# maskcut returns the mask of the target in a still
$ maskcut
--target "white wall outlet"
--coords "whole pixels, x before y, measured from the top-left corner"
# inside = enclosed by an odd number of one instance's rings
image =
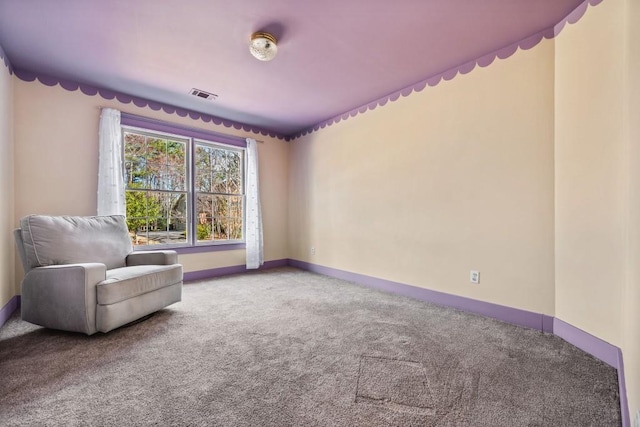
[[[480,282],[480,272],[478,271],[471,270],[470,273],[470,282],[475,284],[479,284]]]
[[[640,410],[638,410],[635,415],[634,422],[633,426],[636,427],[640,427]]]
[[[310,249],[310,253],[311,255],[315,255],[316,254],[316,250],[315,247],[311,247]]]

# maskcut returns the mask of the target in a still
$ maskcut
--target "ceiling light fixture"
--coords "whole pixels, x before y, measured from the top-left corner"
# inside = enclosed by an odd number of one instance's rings
[[[259,60],[264,61],[270,61],[277,55],[277,40],[272,34],[264,32],[254,32],[250,38],[250,51],[253,56]]]

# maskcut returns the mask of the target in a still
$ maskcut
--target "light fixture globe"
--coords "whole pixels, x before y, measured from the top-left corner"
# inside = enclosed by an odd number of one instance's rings
[[[253,56],[259,60],[264,61],[270,61],[277,55],[277,40],[273,35],[265,32],[256,32],[250,36],[250,51]]]

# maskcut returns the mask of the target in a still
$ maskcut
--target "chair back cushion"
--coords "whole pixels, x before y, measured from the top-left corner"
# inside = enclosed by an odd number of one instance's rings
[[[22,230],[19,228],[14,230],[14,235],[17,251],[20,259],[22,263],[25,275],[30,270],[30,266],[27,263],[27,259],[22,238]]]
[[[87,217],[81,216],[61,216],[31,215],[21,219],[21,224],[22,241],[26,260],[25,264],[32,268],[42,266],[66,264],[94,262],[105,264],[108,269],[124,267],[127,255],[132,251],[132,245],[128,232],[125,217],[120,215]]]

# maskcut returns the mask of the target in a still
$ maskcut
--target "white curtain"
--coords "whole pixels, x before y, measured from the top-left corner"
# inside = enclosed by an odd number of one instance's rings
[[[264,264],[263,239],[261,208],[259,193],[258,170],[257,141],[247,138],[247,160],[246,183],[246,220],[245,229],[246,251],[246,269],[255,269]]]
[[[97,203],[97,215],[126,215],[122,153],[122,142],[120,120],[121,118],[120,111],[107,108],[103,108],[101,113],[99,131],[99,163],[98,180]]]

